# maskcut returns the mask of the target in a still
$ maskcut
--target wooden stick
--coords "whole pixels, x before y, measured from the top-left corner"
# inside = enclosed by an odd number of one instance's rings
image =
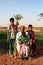
[[[17,57],[16,48],[16,40],[14,43],[14,59],[18,58]]]

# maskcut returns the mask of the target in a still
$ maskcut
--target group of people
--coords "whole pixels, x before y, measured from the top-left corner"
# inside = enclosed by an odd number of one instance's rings
[[[17,28],[17,25],[14,24],[14,18],[10,18],[10,24],[8,28],[8,34],[7,38],[8,36],[9,46],[9,54],[12,58],[14,51],[15,53],[14,48],[15,42],[16,40],[16,47],[18,56],[23,59],[27,59],[32,55],[36,54],[36,44],[34,32],[32,29],[32,25],[30,25],[32,24],[28,25],[28,29],[29,30],[25,31],[25,27],[24,26],[20,26],[20,33]]]

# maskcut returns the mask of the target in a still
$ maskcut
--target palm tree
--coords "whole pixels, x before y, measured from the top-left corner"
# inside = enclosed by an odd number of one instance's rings
[[[16,24],[18,27],[19,23],[18,20],[20,20],[24,17],[22,15],[18,14],[16,15],[14,15],[14,16],[16,20]]]
[[[41,13],[39,14],[40,18],[39,17],[38,21],[41,19],[43,19],[43,13]]]
[[[43,13],[40,13],[40,16],[43,17]]]
[[[16,29],[18,33],[18,27],[19,23],[18,20],[20,20],[24,17],[22,15],[18,14],[16,15],[14,15],[14,16],[16,20],[16,26],[17,28]],[[15,53],[14,55],[15,57],[14,58],[16,59],[16,42],[15,45],[15,51],[14,49]]]

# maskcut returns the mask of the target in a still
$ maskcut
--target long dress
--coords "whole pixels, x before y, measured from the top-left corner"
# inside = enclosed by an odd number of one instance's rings
[[[22,42],[20,45],[20,50],[19,54],[22,55],[22,54],[26,54],[26,45],[28,41],[28,39],[27,38],[19,37],[18,40]]]

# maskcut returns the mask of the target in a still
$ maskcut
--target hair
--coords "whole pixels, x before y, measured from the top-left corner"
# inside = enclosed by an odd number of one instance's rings
[[[10,23],[11,21],[14,22],[14,18],[10,18]]]
[[[25,26],[23,26],[23,29],[25,29]]]
[[[20,30],[22,27],[25,31],[25,26],[20,26]]]
[[[26,36],[25,32],[22,32],[22,36],[26,37]]]
[[[27,26],[32,28],[32,25],[30,24]]]

